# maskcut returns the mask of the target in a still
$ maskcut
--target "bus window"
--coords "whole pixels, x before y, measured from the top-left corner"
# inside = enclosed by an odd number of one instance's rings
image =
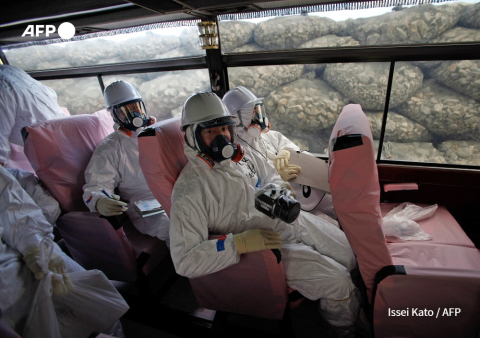
[[[163,59],[182,57],[205,55],[198,42],[196,25],[199,20],[192,20],[173,23],[168,26],[160,24],[142,26],[129,29],[122,29],[109,31],[102,33],[95,33],[73,38],[71,42],[64,42],[60,39],[55,40],[56,43],[44,43],[10,45],[2,48],[10,64],[21,68],[27,71],[99,65],[117,63]]]
[[[55,90],[57,96],[57,100],[60,106],[66,107],[71,115],[90,114],[100,110],[105,109],[105,105],[100,85],[96,77],[88,77],[86,78],[72,78],[56,80],[40,80],[43,84]]]
[[[463,165],[480,165],[480,144],[479,125],[480,103],[480,60],[461,60],[454,61],[397,62],[395,67],[384,141],[382,149],[382,159],[434,163],[441,163]],[[370,112],[364,105],[365,112],[374,121],[372,129],[374,137],[379,135],[379,113]],[[411,92],[405,93],[408,88]]]
[[[249,89],[259,97],[264,97],[264,105],[273,129],[281,132],[301,148],[317,155],[328,156],[328,143],[334,125],[343,107],[349,103],[358,103],[373,110],[383,112],[385,104],[390,63],[371,62],[373,63],[343,63],[241,67],[229,68],[228,72],[230,89],[237,86],[243,86]],[[410,92],[405,93],[403,99],[407,99],[416,88],[408,83],[411,88]]]
[[[249,52],[279,50],[290,50],[329,47],[396,45],[428,44],[442,42],[458,42],[460,37],[463,42],[479,41],[475,35],[476,29],[474,2],[478,4],[477,0],[460,3],[444,3],[398,6],[379,5],[375,2],[347,3],[340,3],[263,11],[261,17],[251,13],[230,14],[220,15],[219,29],[221,40],[222,52],[226,54]]]
[[[200,69],[196,70],[190,70],[165,72],[120,75],[110,76],[104,76],[103,79],[105,86],[117,80],[124,80],[129,82],[137,88],[143,98],[148,114],[157,118],[158,121],[181,115],[184,102],[191,94],[197,91],[208,91],[210,87],[209,75],[207,69]]]

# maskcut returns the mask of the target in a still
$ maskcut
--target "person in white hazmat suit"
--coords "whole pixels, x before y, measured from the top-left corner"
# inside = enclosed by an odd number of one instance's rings
[[[58,295],[66,294],[75,287],[66,274],[70,272],[85,271],[80,265],[67,256],[53,240],[53,223],[61,212],[57,201],[45,190],[39,185],[37,180],[32,173],[14,169],[6,169],[0,166],[0,309],[4,323],[21,335],[26,328],[25,323],[30,311],[38,285],[38,281],[45,276],[40,266],[39,261],[41,257],[41,246],[53,245],[53,252],[47,268],[52,272],[52,291]],[[119,337],[124,337],[121,322],[117,321],[104,332]],[[41,329],[29,328],[31,333]]]
[[[105,216],[121,215],[125,211],[134,225],[141,233],[160,238],[169,246],[169,230],[170,220],[164,213],[143,217],[133,208],[133,203],[140,200],[155,199],[148,187],[139,163],[138,133],[149,125],[155,123],[155,118],[148,116],[141,96],[133,85],[125,81],[115,81],[105,88],[104,95],[107,107],[119,128],[99,143],[85,171],[85,181],[83,199],[90,211],[99,213]],[[117,187],[121,196],[113,194]]]
[[[42,186],[38,178],[32,173],[24,170],[18,169],[7,169],[10,174],[17,179],[20,185],[40,208],[45,218],[50,224],[54,225],[61,213],[61,210],[58,201],[46,190]]]
[[[235,143],[235,116],[231,116],[221,99],[213,93],[199,92],[188,98],[183,107],[182,121],[186,142],[184,151],[189,161],[178,178],[173,189],[170,234],[172,259],[178,274],[191,278],[207,275],[236,264],[240,261],[241,254],[266,249],[281,248],[282,258],[287,284],[307,298],[313,300],[320,299],[320,311],[331,324],[338,327],[349,327],[355,322],[359,307],[357,291],[348,272],[356,267],[356,260],[344,233],[332,224],[302,211],[297,219],[291,224],[267,216],[257,210],[254,205],[256,189],[271,183],[280,185],[283,181],[272,166],[254,152]],[[224,239],[208,240],[209,232],[227,235]]]
[[[42,279],[44,275],[38,263],[40,256],[40,247],[42,240],[46,238],[53,240],[53,227],[44,217],[40,208],[20,185],[16,178],[11,175],[6,169],[0,166],[0,269],[1,273],[0,280],[0,308],[3,313],[3,320],[18,333],[22,335],[26,318],[29,312],[37,286],[36,279]],[[65,272],[84,271],[84,269],[61,251],[57,244],[53,243],[54,251],[48,265],[48,269],[53,272],[52,287],[55,294],[65,294],[74,287]]]
[[[297,177],[301,169],[298,165],[290,164],[290,150],[299,152],[300,148],[281,133],[271,129],[271,124],[268,118],[263,105],[263,98],[259,98],[246,88],[242,86],[238,86],[228,91],[225,95],[222,100],[228,108],[231,115],[238,117],[237,122],[237,135],[241,144],[260,155],[265,161],[274,166],[283,180],[288,181]],[[299,184],[291,183],[292,190],[294,191],[293,196],[301,202],[310,202],[307,197],[318,199],[318,204],[314,199],[315,205],[313,210],[315,215],[326,219],[338,225],[338,223],[333,219],[337,219],[333,206],[331,195],[319,190],[309,190],[310,194],[305,197],[304,192],[304,187]]]
[[[0,65],[0,118],[2,122],[0,125],[0,164],[6,167],[11,150],[10,143],[16,144],[23,147],[24,143],[21,131],[25,126],[29,126],[36,123],[56,118],[65,117],[65,114],[57,101],[57,96],[54,90],[46,86],[34,79],[24,71],[18,67],[7,65]]]
[[[222,99],[232,116],[238,116],[237,131],[238,137],[265,158],[265,160],[274,165],[283,180],[287,181],[298,176],[301,169],[300,167],[289,163],[290,154],[289,150],[296,151],[300,151],[300,148],[281,133],[271,129],[271,124],[267,116],[264,112],[262,98],[258,98],[250,91],[244,87],[240,86],[228,91]]]

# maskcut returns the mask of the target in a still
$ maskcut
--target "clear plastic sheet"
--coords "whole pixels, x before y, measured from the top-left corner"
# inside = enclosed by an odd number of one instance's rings
[[[423,231],[417,221],[431,217],[435,212],[438,206],[436,204],[426,207],[421,207],[407,202],[397,206],[389,212],[383,218],[383,229],[386,237],[390,236],[398,238],[402,240],[411,241],[425,241],[433,239],[430,235]]]

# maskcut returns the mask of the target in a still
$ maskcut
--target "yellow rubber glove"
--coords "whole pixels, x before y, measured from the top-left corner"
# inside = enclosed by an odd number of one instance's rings
[[[279,151],[275,158],[273,162],[274,163],[274,167],[280,172],[280,170],[289,165],[290,156],[290,152],[288,150],[284,149],[283,149]]]
[[[295,200],[297,196],[296,193],[290,184],[291,183],[285,182],[283,182],[280,186],[282,187],[280,188],[285,188],[289,190],[291,192],[290,194]]]
[[[119,200],[120,196],[112,194],[113,199],[105,196],[98,199],[96,203],[96,208],[99,213],[104,216],[113,216],[120,215],[128,209],[127,206],[128,204]]]
[[[65,272],[65,263],[62,257],[57,254],[54,251],[48,263],[48,269],[52,274],[52,287],[54,293],[60,295],[68,293],[68,290],[73,290],[73,285],[68,277]],[[40,250],[38,247],[29,251],[23,258],[28,267],[32,272],[37,280],[39,280],[45,277],[45,274],[39,264],[40,256]]]
[[[236,248],[239,254],[250,252],[260,251],[266,249],[277,249],[281,248],[282,244],[282,240],[280,234],[272,230],[260,229],[252,229],[239,234],[235,234],[233,237]]]
[[[301,167],[297,165],[289,164],[290,165],[286,166],[280,170],[278,170],[278,172],[281,177],[284,181],[287,181],[294,178],[298,177],[299,172],[301,171]]]

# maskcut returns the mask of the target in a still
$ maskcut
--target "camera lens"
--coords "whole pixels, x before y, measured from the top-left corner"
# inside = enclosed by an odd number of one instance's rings
[[[301,207],[300,203],[293,198],[282,195],[276,201],[276,205],[273,211],[274,216],[278,217],[283,221],[287,223],[291,223],[295,221],[300,213]]]

